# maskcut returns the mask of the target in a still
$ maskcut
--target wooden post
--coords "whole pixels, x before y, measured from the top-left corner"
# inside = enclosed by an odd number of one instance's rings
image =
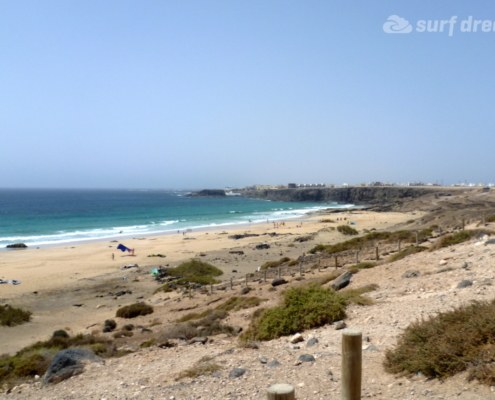
[[[282,277],[281,276],[281,267],[278,267],[278,278]]]
[[[213,285],[214,284],[210,283],[210,293],[213,294]]]
[[[246,274],[245,279],[245,284],[247,288],[248,286],[248,274]]]
[[[416,247],[420,246],[419,245],[419,234],[417,230],[416,232]]]
[[[295,400],[295,392],[294,387],[288,384],[274,384],[268,388],[267,393],[267,400]]]
[[[380,260],[379,259],[379,253],[378,246],[376,246],[375,251],[376,257],[376,261]]]
[[[361,387],[362,365],[362,335],[361,331],[350,329],[344,329],[342,337],[342,367],[341,371],[342,375],[342,383],[341,400],[361,400]]]
[[[483,227],[485,227],[486,226],[485,221],[485,213],[483,213]]]
[[[401,250],[401,241],[399,238],[398,243],[398,252],[402,251]]]
[[[318,272],[320,272],[321,264],[321,256],[318,260]]]
[[[335,269],[339,268],[338,267],[338,261],[337,256],[334,256],[335,265]]]
[[[462,219],[462,230],[465,230],[465,219]]]
[[[355,261],[357,265],[359,262],[359,251],[356,251],[355,257],[356,255],[356,260]]]
[[[266,282],[267,278],[267,271],[265,268],[264,273],[264,282]]]
[[[302,264],[300,261],[299,266],[299,275],[302,276]]]
[[[231,278],[230,281],[230,289],[233,290],[233,278]]]
[[[189,287],[189,297],[191,300],[193,296],[192,295],[192,289],[193,291],[192,287]]]

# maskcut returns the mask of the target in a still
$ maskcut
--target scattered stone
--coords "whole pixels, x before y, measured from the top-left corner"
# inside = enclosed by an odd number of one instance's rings
[[[314,357],[312,355],[308,354],[304,354],[300,356],[298,360],[302,362],[314,362],[316,361]]]
[[[262,364],[266,364],[267,362],[267,358],[264,356],[261,355],[258,357],[260,361]]]
[[[187,342],[188,344],[192,344],[197,343],[206,344],[206,343],[208,339],[207,337],[194,337]]]
[[[281,365],[277,360],[274,360],[267,364],[268,367],[273,367],[273,368],[277,367]]]
[[[401,276],[404,278],[413,278],[418,277],[420,276],[420,272],[417,270],[408,270]]]
[[[464,280],[460,282],[457,286],[457,288],[465,288],[471,286],[472,286],[473,282],[469,280]]]
[[[97,362],[103,364],[104,362],[101,358],[96,356],[88,350],[79,349],[69,349],[60,351],[56,354],[42,380],[42,386],[43,386],[49,383],[58,383],[75,375],[82,373],[86,364],[90,362]]]
[[[275,287],[281,285],[289,283],[283,278],[276,278],[271,282],[272,287]]]
[[[439,265],[442,266],[447,264],[447,260],[443,259],[441,261],[440,259]]]
[[[243,295],[248,294],[252,289],[249,287],[245,287],[241,289],[240,294]]]
[[[117,351],[125,352],[129,353],[133,353],[138,351],[141,349],[140,346],[131,344],[129,344],[117,348]]]
[[[237,273],[237,270],[232,270],[232,273]]]
[[[306,345],[307,347],[311,347],[320,342],[318,340],[317,338],[312,338],[310,339],[309,339]]]
[[[336,330],[340,330],[346,328],[346,323],[343,321],[338,321],[334,323],[334,329]]]
[[[341,275],[333,282],[331,286],[333,290],[337,291],[349,285],[352,277],[352,274],[349,272],[345,272],[345,273]]]
[[[290,343],[294,344],[299,342],[304,341],[304,340],[303,336],[299,333],[297,333],[291,338],[290,339]]]
[[[243,328],[241,327],[235,327],[233,330],[233,334],[237,336],[238,335],[243,331]]]
[[[229,378],[237,378],[245,374],[246,370],[241,368],[234,368],[229,374]]]
[[[365,351],[378,351],[378,348],[375,346],[371,344],[370,345],[366,345],[361,348]]]

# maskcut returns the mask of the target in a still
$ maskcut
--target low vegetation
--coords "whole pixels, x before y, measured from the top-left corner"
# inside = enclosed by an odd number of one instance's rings
[[[459,244],[469,240],[476,235],[476,231],[464,230],[452,234],[446,235],[437,240],[437,241],[430,249],[431,252],[440,248],[447,247],[453,245]]]
[[[414,254],[428,250],[428,248],[423,246],[411,246],[391,256],[388,260],[390,262],[394,262],[402,259],[410,255]]]
[[[345,299],[348,304],[355,304],[363,306],[366,305],[371,305],[375,302],[370,298],[362,295],[371,292],[377,289],[378,285],[374,284],[370,284],[359,288],[353,289],[348,289],[339,291],[339,295]]]
[[[206,262],[197,259],[193,259],[176,267],[167,270],[167,275],[180,278],[164,285],[157,289],[156,292],[160,291],[169,292],[181,286],[189,287],[192,284],[206,285],[220,282],[213,277],[222,275],[223,271],[216,267]]]
[[[59,330],[54,332],[51,338],[46,341],[40,341],[21,350],[13,356],[4,355],[0,356],[0,381],[5,383],[14,382],[37,375],[42,376],[46,371],[56,353],[62,350],[76,347],[88,349],[103,358],[119,356],[125,354],[116,351],[113,342],[103,337],[79,334],[74,336],[69,336],[64,330]]]
[[[177,320],[177,322],[184,322],[201,319],[208,317],[212,317],[216,319],[221,319],[225,318],[228,312],[233,311],[237,311],[258,306],[268,299],[263,299],[256,297],[231,297],[226,301],[218,306],[214,309],[208,309],[200,313],[190,313],[185,315]]]
[[[400,230],[402,231],[388,232],[387,231],[381,232],[372,232],[360,237],[357,237],[346,241],[331,245],[323,245],[321,244],[314,247],[307,252],[312,253],[322,252],[328,254],[332,254],[350,250],[356,251],[366,247],[370,247],[377,241],[382,241],[386,243],[396,243],[399,239],[404,243],[415,243],[416,239],[416,231],[410,230]],[[421,230],[418,234],[419,241],[423,241],[431,235],[431,230]]]
[[[116,317],[125,318],[129,319],[150,314],[154,311],[153,307],[144,303],[140,302],[141,303],[135,303],[118,309],[116,313]]]
[[[362,262],[353,266],[353,268],[360,269],[368,269],[373,268],[378,264],[371,262]]]
[[[443,379],[467,370],[469,380],[477,380],[484,384],[495,385],[495,366],[493,362],[495,358],[495,299],[490,301],[475,301],[446,312],[441,312],[426,319],[419,320],[411,324],[401,335],[395,348],[388,350],[384,364],[386,370],[391,373],[399,373],[410,375],[422,372],[426,377]]]
[[[348,225],[341,225],[337,227],[337,231],[345,235],[358,235],[358,231],[350,226]]]
[[[300,287],[293,287],[285,290],[283,302],[280,306],[268,309],[259,309],[253,315],[250,326],[240,339],[249,341],[258,340],[269,340],[331,323],[335,321],[343,319],[346,315],[345,309],[347,304],[346,300],[341,296],[332,290],[316,285],[308,285]]]
[[[273,261],[264,263],[261,267],[262,270],[273,268],[275,268],[283,264],[291,261],[292,260],[288,257],[284,257],[277,261]]]
[[[13,326],[21,324],[30,321],[32,313],[28,311],[23,310],[19,308],[13,307],[7,304],[8,305],[0,305],[0,325],[7,326]]]
[[[198,363],[198,365],[181,372],[175,379],[176,381],[180,380],[184,378],[196,378],[200,376],[207,375],[211,375],[216,372],[222,369],[220,365],[213,363]]]

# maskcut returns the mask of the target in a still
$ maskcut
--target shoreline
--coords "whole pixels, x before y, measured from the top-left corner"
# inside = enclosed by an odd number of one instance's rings
[[[172,235],[177,234],[191,230],[195,232],[204,232],[238,228],[240,229],[265,223],[264,220],[249,222],[230,222],[223,224],[202,225],[183,228],[178,230],[174,229],[150,232],[146,233],[127,234],[123,233],[116,236],[115,235],[96,238],[88,238],[76,240],[69,240],[61,242],[26,245],[29,247],[22,249],[12,249],[4,247],[0,247],[0,253],[8,252],[34,250],[67,246],[72,246],[93,243],[99,243],[109,241],[113,241],[130,240],[136,238],[141,238]],[[316,215],[324,213],[328,210],[335,210],[338,214],[339,210],[360,209],[367,206],[347,204],[342,204],[341,207],[324,207],[316,210],[312,209],[300,215],[289,216],[285,216],[278,218],[272,218],[268,221],[278,221],[289,220],[293,221],[298,220],[304,220],[312,215]]]
[[[3,252],[0,264],[0,279],[22,281],[19,285],[1,284],[2,297],[0,304],[10,304],[33,312],[33,322],[9,328],[0,327],[0,353],[16,351],[38,340],[44,340],[56,329],[70,328],[72,332],[91,333],[90,327],[115,316],[116,308],[141,300],[157,307],[167,305],[176,294],[153,293],[159,285],[150,274],[152,268],[163,266],[174,267],[192,258],[199,258],[223,270],[222,281],[237,280],[250,273],[266,262],[286,257],[295,259],[319,243],[333,243],[349,239],[334,230],[323,229],[331,226],[335,227],[346,222],[322,223],[320,213],[286,221],[284,226],[275,229],[272,222],[227,228],[198,230],[183,235],[171,234],[124,240],[123,245],[136,250],[134,255],[115,250],[117,244],[109,241],[41,248],[35,252],[18,250]],[[338,219],[344,212],[347,220],[354,221],[360,232],[364,229],[388,229],[410,218],[410,213],[380,213],[355,209],[327,215],[327,219]],[[234,240],[227,236],[246,233],[260,235]],[[315,239],[301,243],[295,241],[299,236],[316,235]],[[254,250],[255,245],[260,243],[269,243],[270,250]],[[133,293],[120,297],[111,294],[127,289]],[[152,254],[165,254],[165,258],[147,257]],[[139,268],[118,269],[136,263]],[[232,253],[242,251],[242,255]]]

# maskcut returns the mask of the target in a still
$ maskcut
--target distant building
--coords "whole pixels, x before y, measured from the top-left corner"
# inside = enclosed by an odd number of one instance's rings
[[[297,188],[297,184],[295,183],[289,183],[288,186],[288,188],[292,189]]]

